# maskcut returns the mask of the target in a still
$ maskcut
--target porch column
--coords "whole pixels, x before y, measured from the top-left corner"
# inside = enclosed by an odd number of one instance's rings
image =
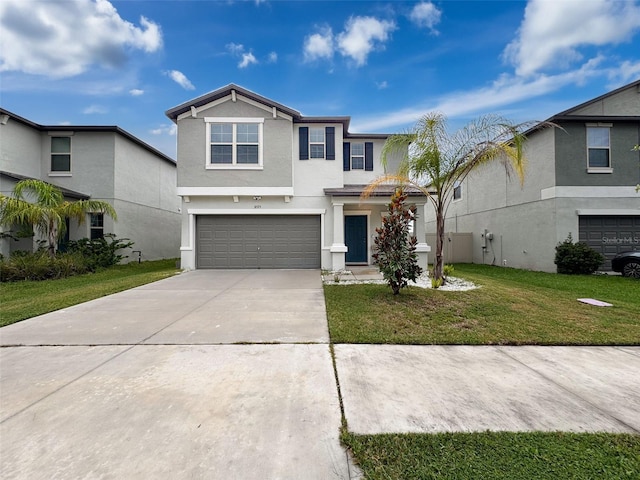
[[[418,263],[421,268],[428,269],[428,254],[431,250],[431,248],[426,242],[426,224],[425,222],[426,218],[425,214],[426,206],[425,204],[416,204],[417,210],[417,219],[415,223],[415,235],[418,241],[416,252],[418,256]]]
[[[345,253],[347,252],[347,248],[344,242],[344,226],[343,203],[333,202],[333,242],[330,248],[332,263],[332,271],[345,270]]]

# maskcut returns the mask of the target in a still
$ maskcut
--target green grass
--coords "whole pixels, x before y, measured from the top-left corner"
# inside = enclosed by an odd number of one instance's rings
[[[585,433],[545,433],[541,432],[523,433],[497,432],[466,433],[359,435],[343,432],[342,440],[352,451],[366,479],[502,479],[506,480],[611,479],[640,479],[640,436],[627,434]]]
[[[156,281],[173,275],[178,272],[175,259],[152,261],[115,266],[95,273],[76,276],[57,280],[39,281],[4,282],[0,284],[0,326],[8,325],[22,320],[135,287]]]
[[[618,276],[570,276],[479,265],[456,265],[454,275],[473,281],[482,288],[465,292],[451,292],[410,287],[395,297],[387,285],[328,285],[324,287],[331,338],[334,343],[443,344],[560,345],[640,345],[640,281]],[[585,297],[594,298],[612,303],[613,307],[597,307],[580,303],[576,299]]]

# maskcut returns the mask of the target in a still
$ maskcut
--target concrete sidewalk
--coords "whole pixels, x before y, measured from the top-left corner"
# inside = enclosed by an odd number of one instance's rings
[[[350,431],[363,434],[410,432],[423,433],[485,431],[554,431],[587,432],[599,431],[640,433],[640,347],[444,346],[335,345],[336,363],[346,419]]]

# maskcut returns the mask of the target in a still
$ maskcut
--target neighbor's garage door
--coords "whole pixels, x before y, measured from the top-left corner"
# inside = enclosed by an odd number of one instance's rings
[[[605,256],[606,260],[601,268],[604,270],[611,270],[611,258],[619,252],[631,250],[640,248],[640,216],[579,216],[579,240],[586,243],[591,247]]]
[[[240,268],[263,268],[267,269],[280,268],[320,268],[320,216],[284,215],[212,215],[196,217],[196,243],[197,268],[235,269]]]

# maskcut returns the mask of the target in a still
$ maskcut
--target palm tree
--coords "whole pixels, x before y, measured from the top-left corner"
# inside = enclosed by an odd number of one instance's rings
[[[64,234],[66,226],[64,222],[66,218],[76,219],[80,224],[84,222],[88,213],[104,213],[117,220],[116,212],[111,205],[103,201],[95,200],[81,200],[73,202],[66,201],[60,188],[43,181],[34,179],[26,179],[18,182],[13,189],[13,196],[6,196],[0,193],[0,225],[7,225],[24,224],[31,225],[42,235],[47,238],[48,251],[51,256],[55,255],[58,241]],[[31,203],[27,198],[35,200]]]
[[[525,138],[525,130],[535,125],[546,126],[552,124],[533,122],[515,124],[499,116],[489,115],[481,117],[454,133],[448,133],[445,116],[439,113],[431,113],[424,116],[406,133],[389,136],[382,150],[382,162],[386,169],[389,156],[399,154],[403,157],[396,172],[382,176],[370,184],[365,192],[365,196],[372,193],[380,184],[392,182],[416,188],[426,195],[435,211],[436,217],[436,243],[434,267],[434,279],[443,283],[443,243],[446,213],[453,196],[454,189],[477,167],[497,160],[504,164],[508,172],[515,171],[522,185],[524,180],[525,160],[523,149]]]

